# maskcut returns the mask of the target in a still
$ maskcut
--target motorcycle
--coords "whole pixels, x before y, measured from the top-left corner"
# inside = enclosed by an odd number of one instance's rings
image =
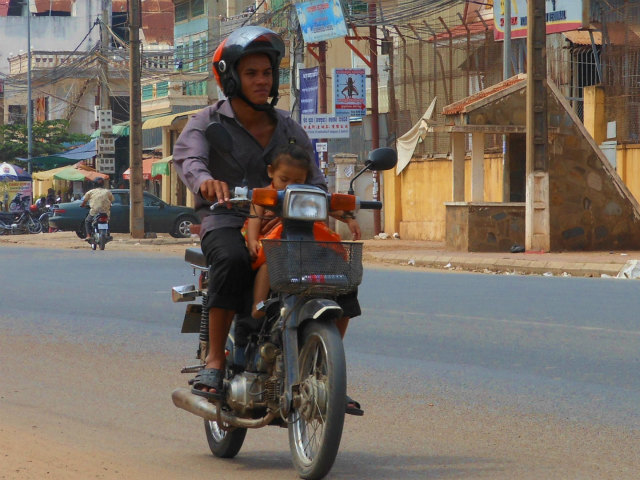
[[[238,211],[248,212],[249,202],[271,209],[282,219],[283,228],[280,240],[263,240],[271,288],[270,298],[259,306],[266,313],[261,321],[242,315],[235,315],[226,344],[227,359],[222,400],[213,403],[185,388],[178,388],[171,394],[174,405],[203,418],[209,448],[215,457],[232,458],[240,451],[248,429],[272,426],[287,428],[293,463],[300,477],[306,479],[320,479],[329,473],[337,455],[344,425],[346,389],[346,367],[344,349],[335,321],[342,317],[342,309],[336,301],[337,296],[354,291],[362,280],[362,242],[322,242],[314,240],[313,223],[327,220],[329,211],[355,212],[361,209],[381,209],[382,203],[375,201],[362,201],[350,194],[329,194],[320,188],[308,185],[289,185],[285,190],[236,188],[230,204]],[[206,260],[200,249],[187,248],[184,259],[199,277],[198,285],[185,285],[172,287],[173,302],[192,302],[201,297],[201,303],[188,303],[182,325],[182,333],[199,333],[196,365],[184,367],[181,373],[195,373],[203,368],[208,348],[208,312],[206,308],[209,273]],[[351,193],[354,180],[364,172],[394,168],[397,160],[397,153],[388,147],[371,151],[365,166],[351,181]],[[229,212],[225,205],[220,213]]]
[[[42,225],[37,217],[37,206],[31,205],[30,207],[26,208],[21,212],[17,212],[12,214],[4,214],[0,215],[0,235],[5,234],[36,234],[42,232]]]
[[[99,213],[93,217],[92,226],[89,238],[86,239],[90,245],[92,250],[101,249],[99,250],[104,250],[107,243],[113,239],[109,231],[109,216],[105,213]]]

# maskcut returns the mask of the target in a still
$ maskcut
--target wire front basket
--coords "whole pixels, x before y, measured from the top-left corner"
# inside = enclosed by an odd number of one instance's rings
[[[271,239],[262,239],[262,245],[266,256],[271,289],[279,293],[299,294],[304,292],[325,293],[337,295],[347,293],[355,290],[362,280],[362,243],[344,242],[295,241]]]

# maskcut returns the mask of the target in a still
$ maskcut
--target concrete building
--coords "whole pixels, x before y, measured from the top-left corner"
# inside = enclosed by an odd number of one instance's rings
[[[126,26],[127,0],[110,0],[111,8],[109,44],[103,48],[100,43],[100,24],[95,23],[102,17],[102,0],[62,0],[30,1],[30,9],[15,0],[1,0],[0,5],[0,55],[9,62],[0,62],[0,73],[6,67],[4,123],[26,122],[28,57],[27,52],[27,19],[31,25],[31,41],[32,59],[31,68],[33,116],[34,121],[65,119],[70,122],[70,131],[91,134],[96,126],[95,105],[99,103],[101,82],[99,56],[104,53],[108,61],[108,78],[106,78],[110,105],[115,123],[129,119],[129,71],[127,46],[128,32]],[[170,0],[160,0],[142,3],[143,28],[141,34],[143,45],[143,76],[149,77],[168,72],[173,64],[173,13]]]

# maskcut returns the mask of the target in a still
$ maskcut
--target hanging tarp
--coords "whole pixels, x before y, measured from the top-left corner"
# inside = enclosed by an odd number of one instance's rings
[[[427,132],[431,118],[435,109],[436,102],[436,98],[434,98],[429,107],[420,120],[406,133],[397,139],[398,162],[396,168],[396,175],[400,174],[404,168],[408,165],[412,158],[416,147],[419,140],[423,140]]]
[[[170,175],[170,163],[173,159],[173,155],[154,161],[151,166],[151,176],[154,177],[158,175]]]
[[[152,164],[156,159],[152,158],[143,159],[143,180],[150,180],[156,176],[152,174]],[[130,180],[130,169],[128,169],[123,172],[123,179]]]
[[[53,175],[54,180],[55,179],[69,181],[85,181],[85,175],[78,170],[72,167],[67,167],[69,168],[65,168]]]
[[[100,173],[88,166],[79,163],[73,166],[61,167],[46,171],[37,172],[33,174],[33,179],[39,181],[45,181],[55,179],[73,181],[80,181],[87,180],[92,181],[99,177],[106,179],[110,177],[106,174]],[[77,174],[70,170],[74,170],[80,174],[82,178]]]
[[[85,160],[95,157],[97,154],[96,140],[94,138],[93,140],[76,148],[62,152],[46,156],[34,157],[31,160],[32,165],[41,168],[52,168],[71,165],[81,160]],[[27,158],[17,158],[23,162],[27,162]]]

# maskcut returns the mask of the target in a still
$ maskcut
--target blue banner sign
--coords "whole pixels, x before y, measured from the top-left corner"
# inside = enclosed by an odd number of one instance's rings
[[[347,36],[347,30],[341,5],[339,0],[310,0],[308,1],[296,4],[296,10],[304,40],[308,43],[314,43],[340,37]]]
[[[319,67],[303,68],[299,70],[300,86],[300,107],[301,114],[314,114],[318,112],[318,89]]]

